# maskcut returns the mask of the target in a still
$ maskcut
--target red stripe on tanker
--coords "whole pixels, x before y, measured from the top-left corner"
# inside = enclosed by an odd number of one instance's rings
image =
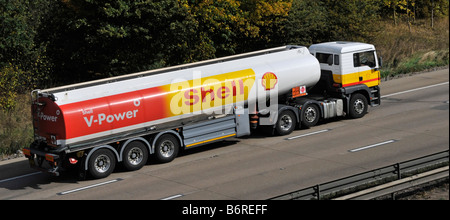
[[[159,87],[126,93],[100,98],[79,102],[61,106],[61,110],[65,112],[64,116],[66,120],[66,128],[67,134],[66,139],[68,139],[125,127],[143,122],[157,120],[166,117],[168,112],[163,89]],[[158,108],[152,108],[152,106],[158,106]]]

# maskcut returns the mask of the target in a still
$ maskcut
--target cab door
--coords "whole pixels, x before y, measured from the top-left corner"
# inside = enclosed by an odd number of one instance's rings
[[[358,71],[357,75],[358,79],[357,80],[357,84],[364,84],[368,86],[369,87],[371,87],[379,85],[380,77],[380,72],[378,71],[377,64],[376,55],[375,51],[365,51],[367,52],[354,53],[353,58],[354,62],[354,66]]]

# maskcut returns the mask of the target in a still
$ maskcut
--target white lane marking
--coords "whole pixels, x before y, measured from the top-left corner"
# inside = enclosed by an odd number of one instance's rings
[[[322,130],[306,134],[301,135],[288,138],[285,139],[287,140],[291,140],[300,138],[308,136],[317,134],[327,132],[333,129],[324,129],[326,130]]]
[[[31,176],[42,173],[43,172],[34,172],[36,173],[32,173],[24,175],[19,176],[6,179],[2,180],[0,180],[0,183],[7,182],[9,181],[18,179],[26,177]]]
[[[404,91],[395,93],[382,96],[381,97],[381,98],[385,98],[388,97],[402,94],[412,92],[421,90],[435,87],[444,85],[449,84],[448,80],[447,82],[436,84],[428,86],[418,88]]]
[[[163,200],[170,200],[184,196],[182,194],[178,194],[178,195],[171,196],[166,198],[160,199]]]
[[[124,179],[119,178],[117,179],[108,181],[96,184],[91,185],[84,187],[79,188],[71,190],[58,193],[56,194],[59,195],[64,195],[80,191],[96,187],[104,185],[109,184],[123,180]]]
[[[374,144],[367,146],[363,147],[350,150],[349,151],[349,152],[353,152],[352,153],[368,149],[384,145],[392,143],[397,142],[397,140],[391,140],[383,142],[375,144]]]

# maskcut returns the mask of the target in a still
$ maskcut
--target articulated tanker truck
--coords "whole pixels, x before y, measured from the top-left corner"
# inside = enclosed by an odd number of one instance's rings
[[[23,150],[32,167],[58,175],[69,168],[79,168],[80,178],[89,174],[94,178],[104,178],[111,174],[119,162],[128,170],[136,170],[142,168],[150,158],[162,163],[173,161],[181,149],[189,149],[229,138],[250,135],[253,129],[264,126],[279,135],[288,135],[296,128],[314,126],[321,119],[344,116],[351,118],[360,118],[366,114],[369,106],[380,105],[380,61],[373,45],[353,42],[332,42],[313,45],[309,48],[298,46],[287,46],[200,62],[49,89],[33,91],[31,104],[35,142]]]

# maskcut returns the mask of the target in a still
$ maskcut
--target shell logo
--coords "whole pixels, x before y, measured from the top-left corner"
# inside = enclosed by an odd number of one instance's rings
[[[276,75],[277,74],[275,74],[271,72],[268,72],[264,74],[262,78],[262,85],[265,89],[267,92],[267,90],[271,90],[275,88],[276,84],[278,83],[278,79]]]

